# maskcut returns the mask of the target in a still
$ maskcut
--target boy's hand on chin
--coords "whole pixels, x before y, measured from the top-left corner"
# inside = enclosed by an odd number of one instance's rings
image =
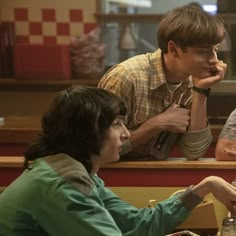
[[[200,88],[206,89],[210,88],[214,85],[218,83],[222,80],[223,80],[227,67],[227,64],[222,61],[218,61],[217,66],[216,64],[215,70],[211,73],[213,73],[213,75],[206,78],[199,78],[193,77],[194,85]]]

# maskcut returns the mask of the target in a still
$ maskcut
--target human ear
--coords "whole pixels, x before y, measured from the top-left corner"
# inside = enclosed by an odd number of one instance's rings
[[[175,57],[179,57],[178,53],[177,46],[173,41],[169,41],[168,44],[168,52]]]

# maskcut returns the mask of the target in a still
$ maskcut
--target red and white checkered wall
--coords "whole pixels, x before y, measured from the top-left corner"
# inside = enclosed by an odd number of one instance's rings
[[[0,0],[0,14],[2,22],[13,22],[15,27],[16,43],[43,44],[69,44],[72,36],[79,36],[82,34],[87,33],[97,26],[94,14],[96,11],[96,0],[44,0],[40,1],[30,0]]]

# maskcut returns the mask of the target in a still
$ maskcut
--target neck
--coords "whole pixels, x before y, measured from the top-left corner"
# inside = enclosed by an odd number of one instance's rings
[[[174,62],[172,58],[169,58],[167,54],[164,54],[162,57],[162,62],[166,79],[167,82],[171,84],[178,84],[187,79],[188,79],[188,76],[184,75],[183,73],[179,72],[178,67],[175,61]]]
[[[96,155],[92,155],[91,158],[92,166],[91,175],[93,175],[97,173],[100,167],[99,162],[98,164],[98,159]]]

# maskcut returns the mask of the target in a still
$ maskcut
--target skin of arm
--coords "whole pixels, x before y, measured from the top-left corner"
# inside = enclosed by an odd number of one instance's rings
[[[223,179],[219,177],[215,176],[209,176],[204,179],[192,188],[193,193],[197,194],[199,197],[204,198],[208,193],[212,193],[215,197],[217,199],[225,205],[231,213],[232,217],[236,215],[235,208],[236,191],[236,187],[231,184],[227,182]]]
[[[215,156],[216,160],[220,161],[235,160],[236,160],[236,141],[227,139],[225,138],[219,138],[217,142]]]
[[[193,91],[193,96],[191,112],[191,118],[189,130],[192,131],[204,129],[207,125],[207,98],[202,94]],[[200,88],[207,89],[220,82],[224,77],[224,76],[227,66],[223,61],[218,61],[217,65],[216,66],[216,74],[213,76],[206,78],[199,79],[197,78],[193,78],[194,84],[196,86]]]
[[[223,161],[232,160],[236,160],[236,119],[235,121],[236,115],[236,109],[231,112],[231,113],[222,129],[217,142],[215,156],[216,156],[216,160]]]
[[[207,104],[207,100],[206,96],[199,93],[193,91],[192,105],[191,110],[191,117],[188,131],[197,131],[206,128],[208,122],[207,115],[207,107],[206,109]]]
[[[132,144],[133,147],[137,147],[137,146],[145,143],[151,138],[158,135],[161,131],[165,130],[176,133],[184,133],[186,130],[189,123],[190,118],[189,113],[190,113],[188,109],[183,108],[179,108],[177,104],[172,104],[166,111],[144,122],[140,127],[135,130],[131,131],[131,136],[130,140]]]

